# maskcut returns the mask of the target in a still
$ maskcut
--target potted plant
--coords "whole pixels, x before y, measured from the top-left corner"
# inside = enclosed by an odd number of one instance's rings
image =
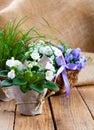
[[[25,52],[27,48],[26,47],[28,43],[33,37],[33,35],[29,35],[33,32],[34,32],[34,27],[33,27],[26,31],[20,29],[22,24],[24,23],[25,19],[24,17],[23,19],[22,19],[17,22],[17,20],[11,21],[11,20],[2,28],[0,28],[0,71],[5,70],[6,70],[6,63],[7,59],[10,59],[12,57],[21,61],[24,61],[24,52]],[[11,88],[3,88],[1,89],[0,90],[0,100],[7,101],[12,99],[13,98],[13,94],[11,92]],[[5,79],[6,78],[1,72],[0,79],[1,81]]]
[[[6,70],[0,72],[0,74],[6,77],[6,79],[2,81],[0,85],[1,87],[5,87],[12,86],[15,97],[21,114],[28,115],[34,115],[41,114],[42,112],[42,105],[44,101],[49,95],[46,96],[46,94],[47,90],[54,91],[58,91],[59,89],[59,87],[52,81],[54,78],[57,72],[58,66],[57,68],[56,57],[62,56],[62,52],[56,47],[52,44],[48,42],[40,40],[40,41],[33,42],[32,44],[29,44],[27,50],[24,54],[25,59],[23,62],[19,60],[16,60],[13,56],[11,59],[7,59],[6,64]],[[50,94],[51,96],[51,93]]]

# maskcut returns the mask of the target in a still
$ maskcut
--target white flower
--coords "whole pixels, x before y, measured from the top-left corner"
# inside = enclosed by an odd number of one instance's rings
[[[15,76],[15,71],[13,69],[9,72],[8,73],[8,78],[12,78],[11,79],[15,78],[16,74]]]
[[[52,71],[47,71],[46,74],[46,80],[47,80],[51,81],[54,77],[54,75]]]
[[[39,48],[39,52],[44,55],[45,55],[45,52],[46,50],[44,46],[43,46]]]
[[[38,52],[36,51],[32,53],[30,54],[32,55],[30,55],[32,59],[37,60],[41,57],[40,56]]]
[[[55,72],[55,69],[53,65],[49,62],[48,61],[45,68],[54,72]]]
[[[6,61],[6,65],[10,67],[16,66],[20,69],[22,70],[24,67],[22,63],[18,60],[14,60],[14,57],[12,57],[12,58]]]
[[[45,49],[45,51],[46,49],[45,54],[49,56],[53,54],[53,52],[50,46],[46,46]]]
[[[61,50],[60,50],[57,48],[53,46],[51,46],[53,50],[55,55],[57,56],[61,56],[62,54]]]
[[[12,58],[6,61],[6,65],[10,67],[13,67],[15,65],[15,61],[13,56]]]
[[[39,49],[39,51],[41,54],[49,56],[53,54],[53,52],[51,48],[49,47],[51,46],[41,46]]]

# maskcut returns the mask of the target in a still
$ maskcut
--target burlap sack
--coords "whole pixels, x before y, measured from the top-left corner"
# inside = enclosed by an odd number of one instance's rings
[[[20,92],[22,91],[20,90],[19,86],[14,86],[12,87],[13,89],[14,95],[18,105],[18,108],[21,114],[25,115],[29,115],[34,116],[35,115],[42,114],[43,101],[47,91],[47,89],[44,89],[44,93],[41,95],[38,93],[32,90],[27,92],[27,93]]]

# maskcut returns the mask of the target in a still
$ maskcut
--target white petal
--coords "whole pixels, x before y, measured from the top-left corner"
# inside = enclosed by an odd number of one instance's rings
[[[11,79],[15,78],[15,71],[13,69],[9,72],[8,73],[8,78],[12,78]]]
[[[47,71],[46,74],[46,80],[47,80],[51,81],[54,77],[54,75],[52,71]]]

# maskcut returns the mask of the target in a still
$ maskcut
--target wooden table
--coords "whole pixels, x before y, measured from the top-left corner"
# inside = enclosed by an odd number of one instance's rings
[[[76,87],[71,90],[71,94],[69,98],[64,96],[64,95],[50,97],[50,99],[45,102],[43,110],[43,114],[41,115],[36,116],[32,117],[28,116],[24,116],[20,115],[17,106],[15,105],[15,101],[5,102],[0,102],[0,130],[94,130],[94,85],[92,86],[85,86],[77,88]]]

